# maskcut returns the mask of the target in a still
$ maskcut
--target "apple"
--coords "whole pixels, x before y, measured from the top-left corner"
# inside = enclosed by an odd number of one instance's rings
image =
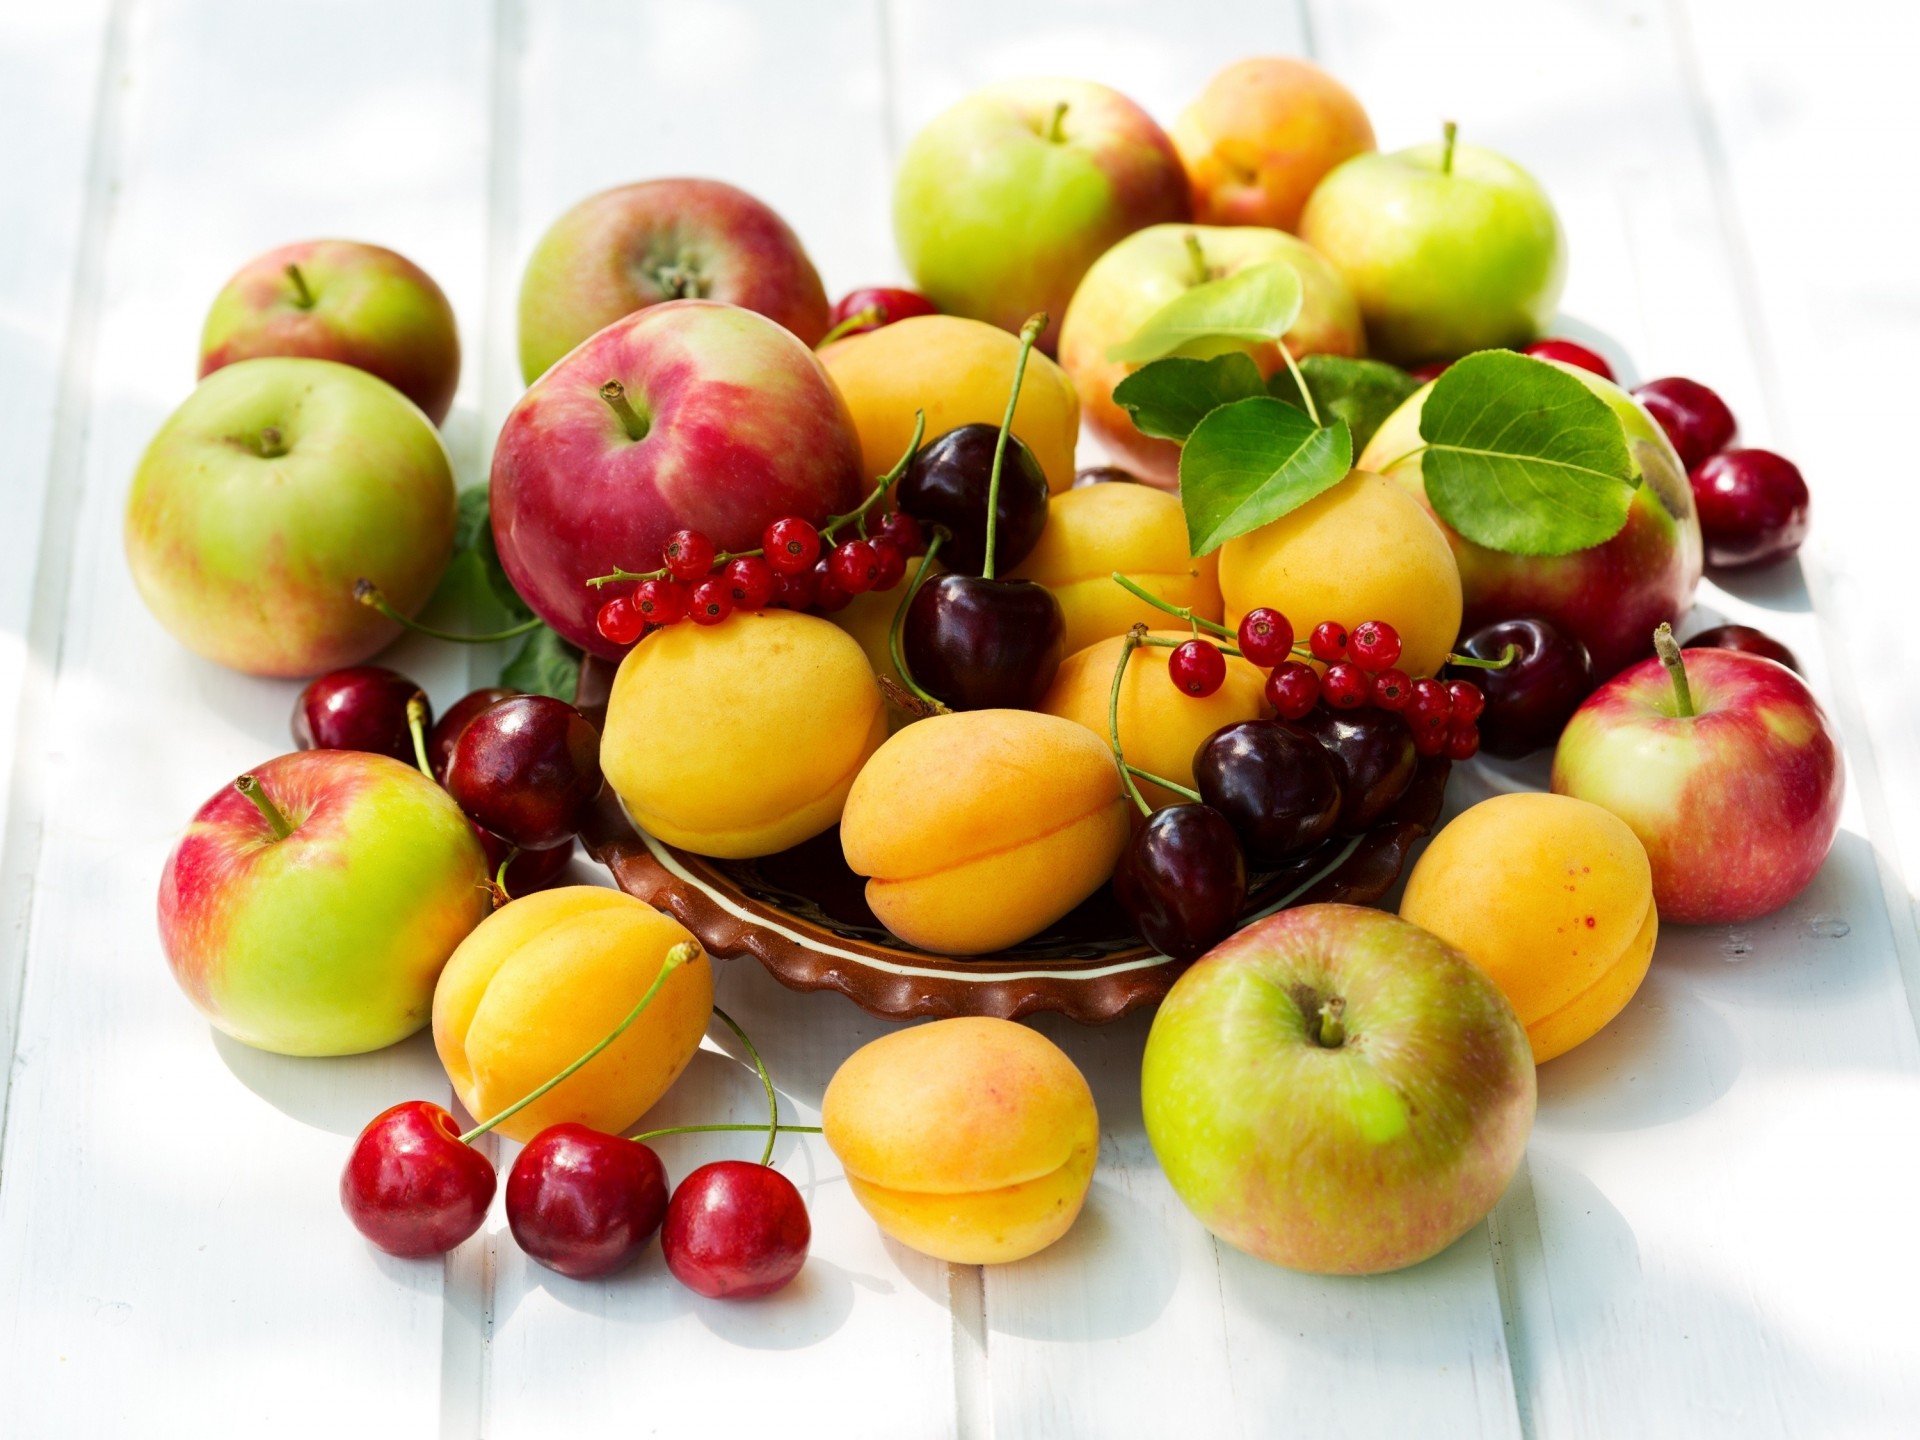
[[[1301,279],[1301,312],[1284,339],[1295,356],[1314,353],[1354,356],[1365,354],[1365,337],[1357,302],[1337,272],[1303,241],[1274,228],[1160,224],[1135,232],[1099,257],[1078,286],[1061,325],[1059,359],[1080,395],[1083,422],[1136,477],[1168,489],[1176,485],[1180,448],[1175,442],[1142,435],[1112,398],[1113,387],[1139,366],[1107,358],[1109,349],[1130,340],[1153,314],[1190,288],[1269,261],[1288,261]],[[1184,346],[1177,354],[1207,356],[1238,348],[1251,356],[1264,376],[1284,366],[1278,344],[1222,342]]]
[[[1692,488],[1669,439],[1648,413],[1620,387],[1582,368],[1559,365],[1606,401],[1623,422],[1630,454],[1641,482],[1621,531],[1602,544],[1561,556],[1526,556],[1491,550],[1467,540],[1441,521],[1459,568],[1463,594],[1463,634],[1518,617],[1543,618],[1588,649],[1596,677],[1609,677],[1646,654],[1647,636],[1658,623],[1676,621],[1689,607],[1703,571],[1703,548]],[[1376,432],[1357,464],[1399,480],[1424,504],[1427,500],[1420,456],[1419,418],[1432,384],[1410,396]]]
[[[269,760],[204,803],[166,861],[158,894],[161,943],[180,988],[218,1029],[253,1047],[290,1055],[346,1055],[382,1048],[415,1033],[430,1022],[435,981],[454,949],[490,911],[485,858],[479,841],[452,797],[418,770],[381,754],[309,749]]]
[[[1539,184],[1514,161],[1476,146],[1456,144],[1449,124],[1445,141],[1386,154],[1362,153],[1334,168],[1313,192],[1302,215],[1298,232],[1341,272],[1358,297],[1374,355],[1406,366],[1455,358],[1478,349],[1521,346],[1538,338],[1555,315],[1566,272],[1566,246],[1557,214]]]
[[[543,234],[528,261],[519,296],[519,353],[524,380],[530,384],[581,342],[609,324],[644,307],[681,298],[709,299],[750,309],[787,328],[811,347],[829,330],[829,305],[820,277],[791,227],[767,205],[736,187],[711,179],[671,178],[628,184],[593,195],[568,210]]]
[[[1185,220],[1189,214],[1188,184],[1172,142],[1145,111],[1109,87],[1071,79],[1033,79],[991,86],[961,101],[928,123],[913,139],[900,168],[894,199],[895,231],[902,257],[918,288],[943,312],[983,320],[1015,332],[1036,311],[1061,318],[1080,280],[1097,258],[1124,236],[1154,223]],[[1041,347],[1052,354],[1054,331],[1042,334]]]
[[[1554,753],[1552,790],[1596,803],[1618,815],[1638,835],[1651,860],[1655,900],[1662,921],[1684,924],[1738,924],[1769,913],[1792,900],[1812,881],[1836,838],[1845,782],[1838,738],[1818,703],[1797,675],[1769,658],[1725,649],[1682,649],[1664,625],[1654,635],[1658,654],[1615,677],[1587,699],[1571,718]]]
[[[1446,1247],[1491,1211],[1521,1160],[1535,1111],[1535,1075],[1527,1034],[1499,987],[1464,955],[1424,929],[1382,911],[1338,904],[1313,904],[1279,912],[1240,931],[1204,955],[1176,982],[1154,1018],[1142,1061],[1142,1101],[1148,1138],[1177,1194],[1211,1233],[1264,1260],[1315,1273],[1372,1274],[1413,1265]]]
[[[391,642],[401,626],[354,599],[355,581],[369,578],[401,614],[414,615],[432,594],[451,557],[456,521],[455,489],[449,460],[438,433],[421,410],[388,383],[360,369],[330,360],[278,357],[238,361],[210,374],[162,425],[139,463],[127,502],[123,539],[136,588],[158,621],[191,650],[231,668],[262,676],[303,677],[358,664]]]
[[[457,387],[462,357],[452,308],[441,288],[413,262],[385,247],[353,241],[321,240],[283,246],[257,257],[236,273],[216,296],[202,331],[199,371],[201,379],[236,361],[271,356],[292,356],[338,361],[374,374],[405,394],[438,426],[445,420]]]
[[[657,570],[667,538],[682,528],[701,531],[721,550],[756,549],[769,522],[793,514],[815,522],[852,509],[864,495],[859,446],[847,409],[813,351],[782,326],[747,309],[703,299],[651,305],[607,326],[536,380],[511,411],[496,443],[491,472],[492,524],[499,556],[511,582],[535,612],[572,644],[612,660],[625,652],[600,635],[593,621],[607,597],[585,582],[616,570]],[[624,392],[612,401],[603,393],[611,381]]]

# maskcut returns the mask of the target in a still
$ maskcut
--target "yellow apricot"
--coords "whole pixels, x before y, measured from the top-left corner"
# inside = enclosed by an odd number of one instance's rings
[[[1517,792],[1496,797],[1467,809],[1435,836],[1409,877],[1399,913],[1465,952],[1501,987],[1527,1030],[1536,1063],[1543,1063],[1590,1038],[1623,1009],[1647,973],[1658,931],[1650,864],[1642,844],[1622,820],[1599,806],[1567,796]]]
[[[1109,636],[1124,635],[1134,623],[1167,624],[1166,614],[1132,595],[1110,578],[1117,571],[1173,605],[1192,608],[1203,618],[1219,621],[1222,615],[1217,556],[1191,557],[1182,503],[1173,494],[1140,484],[1100,483],[1055,496],[1037,546],[1011,575],[1036,581],[1051,590],[1060,604],[1066,624],[1062,653],[1070,654]]]
[[[1271,606],[1285,614],[1303,639],[1316,624],[1331,620],[1350,627],[1368,619],[1388,622],[1399,632],[1404,648],[1399,667],[1413,676],[1431,675],[1441,666],[1458,636],[1462,610],[1462,581],[1444,533],[1422,505],[1393,480],[1357,469],[1332,488],[1271,523],[1226,543],[1220,551],[1220,582],[1229,626],[1254,606]]]
[[[1190,788],[1194,782],[1193,759],[1202,741],[1222,726],[1258,717],[1263,711],[1264,674],[1240,657],[1227,656],[1227,677],[1210,697],[1187,696],[1167,676],[1170,648],[1142,645],[1130,656],[1118,706],[1118,733],[1127,762]],[[1111,686],[1125,638],[1113,636],[1064,659],[1039,709],[1078,722],[1107,743]],[[1165,805],[1182,797],[1145,780],[1138,782],[1150,804]],[[1190,638],[1190,631],[1154,631],[1158,636],[1178,641]]]
[[[523,1098],[591,1049],[633,1009],[656,978],[668,949],[693,937],[680,923],[623,893],[596,885],[547,890],[512,901],[482,922],[456,950],[439,978],[434,998],[433,1031],[436,1050],[462,1103],[475,1118],[486,1119]],[[523,1142],[549,1125],[571,1121],[614,1134],[644,1114],[677,1078],[699,1046],[712,1010],[712,970],[704,953],[672,974],[644,1011],[607,1049],[562,1083],[497,1128],[503,1134]]]
[[[841,841],[848,866],[868,879],[865,898],[882,924],[909,943],[938,953],[973,954],[1005,948],[1047,927],[1107,881],[1128,839],[1130,818],[1108,745],[1077,723],[1027,710],[985,710],[938,715],[898,731],[875,752],[853,784],[841,823]]]
[[[612,688],[600,751],[603,772],[639,826],[666,843],[704,855],[738,859],[778,852],[829,828],[837,821],[857,771],[887,735],[886,708],[862,647],[848,633],[819,617],[783,610],[736,614],[717,626],[673,625],[648,636],[623,659]]]
[[[1088,1191],[1098,1151],[1098,1119],[1090,1087],[1073,1062],[1051,1041],[1024,1026],[994,1018],[972,1017],[939,1021],[886,1035],[857,1050],[837,1070],[821,1101],[824,1138],[846,1169],[852,1192],[884,1232],[917,1251],[959,1264],[999,1263],[1025,1258],[1061,1237],[1076,1218]]]
[[[865,474],[877,478],[895,466],[912,437],[917,409],[926,414],[925,441],[970,423],[1002,424],[1019,346],[1017,336],[984,322],[953,315],[915,317],[832,343],[818,353],[849,409],[861,446]],[[1070,488],[1074,479],[1080,405],[1072,383],[1053,360],[1036,350],[1030,356],[1014,418],[1013,432],[1031,448],[1055,494]]]

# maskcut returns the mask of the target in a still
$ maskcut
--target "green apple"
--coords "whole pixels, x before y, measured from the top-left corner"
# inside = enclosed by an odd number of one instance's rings
[[[1429,932],[1384,911],[1320,903],[1286,910],[1248,927],[1206,954],[1177,981],[1154,1019],[1142,1062],[1142,1098],[1147,1135],[1177,1194],[1211,1232],[1242,1250],[1289,1268],[1320,1273],[1372,1274],[1412,1265],[1440,1251],[1488,1214],[1520,1163],[1535,1110],[1535,1074],[1525,1030],[1499,988],[1466,957]]]
[[[1099,256],[1123,237],[1150,224],[1189,218],[1189,186],[1172,142],[1145,111],[1112,89],[1085,81],[1045,79],[1005,83],[980,91],[936,117],[916,135],[903,161],[895,190],[894,219],[899,248],[916,285],[941,311],[987,321],[1015,331],[1034,312],[1046,311],[1058,323],[1082,276]],[[1042,347],[1052,350],[1051,330],[1042,336]]]
[[[211,373],[168,419],[149,445],[133,480],[125,517],[124,542],[136,587],[158,621],[189,649],[232,668],[261,676],[302,677],[361,662],[390,642],[400,626],[354,600],[355,580],[369,578],[402,614],[413,615],[431,595],[451,557],[456,519],[454,482],[446,451],[429,419],[393,386],[355,367],[308,357],[241,360]]]
[[[1512,160],[1480,147],[1456,144],[1451,124],[1445,141],[1386,154],[1360,154],[1336,167],[1317,185],[1303,213],[1298,233],[1340,271],[1360,302],[1373,355],[1404,365],[1449,360],[1479,349],[1520,346],[1538,337],[1556,313],[1566,271],[1565,240],[1557,215],[1540,184]]]

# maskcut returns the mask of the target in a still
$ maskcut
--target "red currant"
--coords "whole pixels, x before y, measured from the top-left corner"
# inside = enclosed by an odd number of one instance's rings
[[[1389,668],[1376,673],[1372,679],[1372,702],[1380,709],[1396,712],[1404,711],[1412,701],[1412,681],[1404,672],[1396,668]]]
[[[853,597],[835,576],[829,561],[824,559],[818,562],[813,573],[816,577],[814,603],[814,608],[824,613],[833,613],[845,608]]]
[[[1204,698],[1216,692],[1225,680],[1226,662],[1223,652],[1210,642],[1196,638],[1180,644],[1171,651],[1168,660],[1168,674],[1177,688],[1191,696]]]
[[[596,617],[596,627],[601,635],[613,645],[627,646],[637,642],[644,630],[646,619],[627,596],[617,595],[601,606]]]
[[[1321,677],[1310,665],[1296,661],[1287,661],[1276,667],[1268,678],[1265,689],[1266,699],[1281,719],[1299,720],[1312,710],[1321,698]]]
[[[870,542],[856,539],[844,542],[836,547],[829,557],[830,572],[838,585],[850,596],[861,594],[875,588],[880,572],[881,562]]]
[[[1482,691],[1471,682],[1456,679],[1445,683],[1451,704],[1451,719],[1454,726],[1470,725],[1476,722],[1485,709],[1485,698]]]
[[[655,625],[665,625],[677,622],[686,615],[689,604],[689,590],[687,586],[670,580],[657,579],[643,582],[634,593],[634,604],[645,621]]]
[[[884,534],[870,539],[869,543],[879,560],[879,570],[872,588],[877,591],[888,591],[898,585],[905,575],[908,563],[908,552],[895,540]]]
[[[818,568],[810,568],[797,573],[775,573],[771,603],[796,611],[810,609],[818,598],[820,580]]]
[[[1270,669],[1290,660],[1295,631],[1284,613],[1270,607],[1257,607],[1245,613],[1237,628],[1238,645],[1246,659],[1261,668]]]
[[[1348,633],[1342,625],[1333,621],[1325,621],[1315,626],[1310,636],[1309,647],[1314,657],[1324,663],[1331,663],[1345,658],[1349,641]]]
[[[899,510],[889,510],[883,515],[874,531],[875,536],[888,538],[900,546],[904,554],[911,556],[924,552],[926,542],[921,526],[913,516]]]
[[[1444,685],[1430,677],[1413,681],[1411,699],[1406,714],[1417,735],[1426,731],[1445,731],[1452,717],[1452,701]]]
[[[682,581],[696,581],[706,576],[712,566],[716,551],[713,542],[701,532],[690,530],[680,530],[669,537],[663,549],[663,564],[671,576]]]
[[[1447,731],[1446,753],[1453,761],[1465,761],[1471,759],[1479,749],[1480,739],[1477,727],[1469,723],[1464,725],[1456,724]]]
[[[819,556],[821,541],[818,531],[810,522],[797,517],[786,517],[773,521],[764,531],[762,544],[766,562],[778,574],[795,574],[812,569]]]
[[[702,582],[693,588],[689,616],[695,624],[706,626],[717,625],[729,617],[734,607],[726,581],[716,577]]]
[[[735,609],[755,611],[765,608],[773,596],[774,573],[762,557],[742,556],[728,562],[720,574]]]
[[[1367,621],[1355,627],[1349,639],[1349,646],[1353,660],[1365,670],[1373,672],[1381,671],[1396,665],[1401,657],[1403,648],[1402,641],[1394,627],[1384,621]]]
[[[1328,704],[1337,709],[1356,709],[1365,704],[1370,696],[1372,685],[1368,673],[1355,663],[1342,661],[1329,665],[1322,682],[1322,692]]]
[[[1443,725],[1436,728],[1425,728],[1416,726],[1414,730],[1414,741],[1417,755],[1430,758],[1444,754],[1450,742],[1451,732],[1449,728]]]

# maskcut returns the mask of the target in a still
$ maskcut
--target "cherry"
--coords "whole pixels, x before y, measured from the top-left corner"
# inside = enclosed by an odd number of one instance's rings
[[[1555,361],[1588,371],[1610,381],[1616,380],[1615,373],[1607,360],[1592,349],[1573,341],[1561,338],[1546,338],[1526,345],[1521,353],[1538,358]]]
[[[1174,647],[1168,658],[1168,674],[1175,687],[1191,697],[1203,698],[1214,694],[1224,682],[1227,671],[1225,656],[1218,647],[1208,641],[1195,638]]]
[[[505,1191],[505,1209],[510,1230],[522,1250],[539,1263],[578,1280],[613,1274],[636,1260],[661,1224],[668,1206],[667,1170],[654,1150],[644,1144],[567,1121],[542,1130],[522,1150],[510,1170]]]
[[[1472,633],[1459,644],[1459,654],[1482,660],[1499,662],[1510,645],[1515,651],[1513,663],[1497,669],[1453,667],[1442,673],[1469,681],[1483,693],[1484,708],[1477,718],[1483,748],[1497,756],[1516,759],[1555,742],[1568,720],[1597,683],[1587,648],[1544,619],[1519,618],[1496,622]]]
[[[878,591],[892,590],[905,577],[908,561],[908,551],[891,537],[880,535],[868,541],[878,561],[878,568],[872,589]]]
[[[1318,672],[1303,662],[1289,661],[1274,668],[1265,685],[1265,698],[1282,720],[1295,720],[1311,711],[1319,702],[1321,694],[1321,680]]]
[[[1334,621],[1324,621],[1314,627],[1309,638],[1309,648],[1314,658],[1324,663],[1330,663],[1345,658],[1349,641],[1349,637],[1345,627]]]
[[[648,619],[634,604],[628,596],[618,595],[610,599],[601,606],[596,615],[596,630],[613,645],[627,646],[637,642],[644,632]]]
[[[448,1110],[423,1100],[401,1102],[379,1114],[359,1133],[340,1178],[339,1193],[343,1208],[359,1232],[382,1251],[404,1258],[421,1258],[448,1252],[480,1229],[498,1184],[493,1165],[479,1150],[462,1142],[460,1130]]]
[[[1790,461],[1774,452],[1758,449],[1734,449],[1712,455],[1691,472],[1691,482],[1705,545],[1705,559],[1711,567],[1734,568],[1774,563],[1797,552],[1809,529],[1810,495],[1801,471]]]
[[[1801,668],[1795,656],[1786,646],[1755,628],[1737,624],[1725,624],[1697,633],[1685,642],[1686,648],[1719,648],[1757,655],[1774,661],[1797,673],[1801,673]]]
[[[894,287],[863,287],[849,292],[834,304],[830,312],[832,338],[840,338],[869,332],[900,320],[940,313],[931,301],[916,291]]]
[[[1339,660],[1328,667],[1322,681],[1322,695],[1328,705],[1341,710],[1352,710],[1366,704],[1371,696],[1371,681],[1366,671],[1357,664]]]
[[[875,539],[884,538],[896,544],[905,556],[913,556],[924,552],[926,541],[922,527],[912,516],[897,508],[885,512],[870,533]]]
[[[1231,933],[1245,902],[1247,886],[1246,863],[1233,827],[1222,813],[1204,804],[1176,804],[1154,811],[1134,834],[1111,880],[1116,897],[1140,936],[1155,949],[1176,960],[1193,960]]]
[[[522,849],[539,850],[566,843],[578,830],[602,787],[598,732],[575,708],[545,695],[521,695],[496,703],[473,718],[455,741],[445,786],[471,819]]]
[[[987,498],[1000,427],[977,422],[947,432],[922,447],[912,459],[896,493],[896,504],[923,526],[945,526],[951,536],[940,554],[949,570],[974,575],[984,574]],[[996,508],[994,573],[1011,570],[1031,553],[1047,523],[1050,487],[1034,453],[1016,436],[1008,437]]]
[[[1059,665],[1066,624],[1058,601],[1048,589],[1028,580],[999,580],[949,573],[925,583],[908,604],[900,638],[908,669],[919,687],[954,709],[1037,708]]]
[[[851,596],[866,593],[875,588],[881,570],[881,561],[869,541],[854,539],[837,545],[828,558],[830,574],[841,589]]]
[[[1730,445],[1737,432],[1735,417],[1718,395],[1708,387],[1679,376],[1651,380],[1631,392],[1666,432],[1686,470],[1691,472],[1710,456]]]
[[[803,1200],[791,1181],[768,1165],[726,1159],[701,1166],[686,1177],[671,1194],[661,1232],[662,1251],[669,1269],[687,1287],[708,1298],[753,1298],[777,1291],[796,1277],[805,1263],[811,1238],[811,1225]]]
[[[743,556],[727,562],[720,577],[735,608],[748,611],[762,610],[771,601],[774,582],[774,572],[763,558],[754,556]]]
[[[1403,712],[1412,701],[1412,681],[1405,673],[1397,668],[1388,668],[1374,675],[1372,681],[1372,701],[1376,707],[1391,712]]]
[[[1194,759],[1196,787],[1204,804],[1223,814],[1239,838],[1249,865],[1256,870],[1273,870],[1323,840],[1335,827],[1341,802],[1339,780],[1333,759],[1309,732],[1288,723],[1254,719],[1222,727],[1201,744]]]
[[[689,582],[697,581],[706,576],[712,567],[716,553],[716,546],[704,533],[691,530],[680,530],[671,535],[663,548],[663,564],[673,578]]]
[[[570,841],[545,849],[534,850],[518,849],[478,824],[468,820],[483,846],[489,879],[499,877],[502,864],[506,865],[503,884],[508,899],[516,898],[548,888],[564,876],[569,867],[574,848]]]
[[[1349,649],[1352,660],[1364,670],[1371,672],[1383,671],[1396,665],[1402,655],[1403,643],[1395,628],[1384,621],[1365,621],[1354,628],[1349,638]]]
[[[689,601],[688,616],[696,625],[709,626],[720,624],[730,616],[734,607],[729,588],[723,579],[716,577],[702,581],[693,587]]]
[[[435,779],[444,786],[454,746],[460,735],[474,718],[492,705],[521,693],[506,687],[484,687],[470,692],[454,704],[431,728],[427,741],[429,763]],[[406,758],[410,764],[414,761],[410,739]]]
[[[381,666],[363,665],[333,671],[311,680],[296,699],[290,724],[297,749],[355,750],[387,755],[412,766],[415,759],[407,711],[408,701],[424,694],[416,682]]]
[[[1238,625],[1236,635],[1238,647],[1249,662],[1260,668],[1272,669],[1290,660],[1295,634],[1290,621],[1283,613],[1270,607],[1255,607],[1244,615]]]
[[[819,557],[822,542],[816,527],[800,517],[786,517],[772,521],[763,534],[762,547],[767,564],[778,574],[789,575],[801,573],[812,569]]]
[[[1140,483],[1138,477],[1125,469],[1114,466],[1083,467],[1076,472],[1072,488],[1077,489],[1104,483]]]
[[[658,578],[641,583],[635,590],[633,599],[635,607],[647,623],[658,625],[672,624],[684,618],[690,606],[690,589],[685,584],[671,580]]]
[[[1406,792],[1416,775],[1418,760],[1413,733],[1400,714],[1374,708],[1339,713],[1318,709],[1297,724],[1317,741],[1333,762],[1341,796],[1336,831],[1342,834],[1358,834],[1372,828]]]

